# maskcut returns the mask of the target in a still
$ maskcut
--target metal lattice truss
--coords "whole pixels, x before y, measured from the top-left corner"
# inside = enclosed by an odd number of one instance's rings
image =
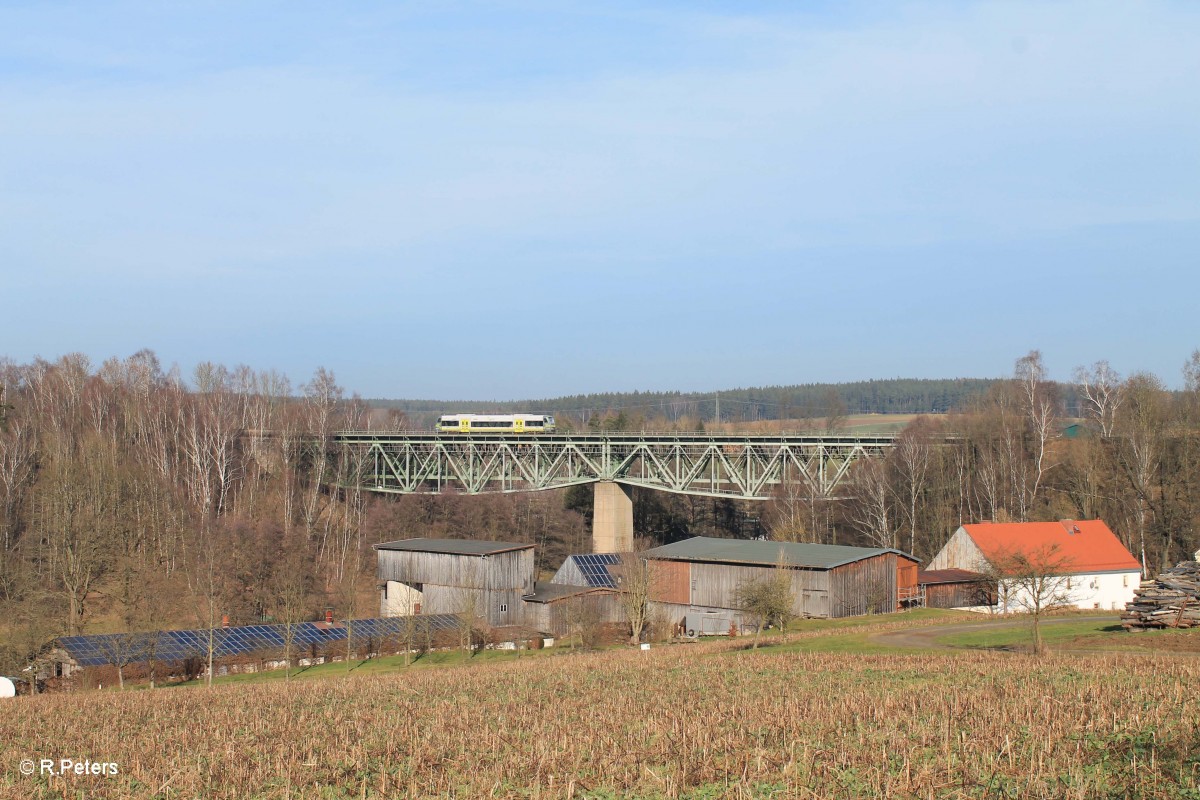
[[[458,492],[469,494],[535,491],[605,481],[684,494],[766,500],[778,484],[800,482],[820,496],[829,496],[856,460],[878,455],[894,443],[891,436],[743,436],[619,434],[475,435],[341,433],[336,438],[349,452],[360,488],[381,492],[419,494]]]

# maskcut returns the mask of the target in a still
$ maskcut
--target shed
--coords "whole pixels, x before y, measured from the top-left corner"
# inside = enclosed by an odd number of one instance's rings
[[[788,572],[794,598],[793,613],[799,616],[826,618],[897,611],[908,599],[917,596],[917,559],[906,553],[892,549],[697,537],[646,551],[643,556],[654,562],[652,597],[676,624],[683,624],[683,617],[710,609],[737,610],[737,588],[745,582],[770,577],[778,567]]]
[[[542,632],[560,636],[567,634],[574,624],[604,625],[622,623],[625,619],[618,592],[612,588],[559,584],[550,582],[537,584],[534,592],[524,598],[526,617],[525,625]]]
[[[406,594],[406,603],[419,603],[421,612],[427,614],[459,614],[470,611],[493,626],[523,624],[522,597],[534,591],[534,545],[521,543],[449,539],[416,538],[377,544],[377,577],[382,586],[381,613],[387,614],[391,608],[388,601],[389,581],[401,584],[420,593],[419,598]]]
[[[935,608],[965,608],[994,605],[996,601],[996,581],[990,581],[983,574],[963,569],[945,569],[941,570],[922,570],[918,572],[918,583],[924,597],[926,607]]]

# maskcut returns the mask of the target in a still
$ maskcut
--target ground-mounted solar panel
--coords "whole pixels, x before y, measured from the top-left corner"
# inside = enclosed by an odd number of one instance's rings
[[[278,653],[285,648],[288,635],[287,624],[272,624],[209,629],[192,629],[165,631],[149,634],[102,634],[61,637],[58,642],[76,664],[83,666],[99,666],[146,661],[151,658],[160,662],[182,661],[189,658],[206,657],[211,643],[215,658],[227,658],[259,652]],[[300,622],[292,625],[291,638],[293,647],[321,646],[343,641],[347,638],[347,628],[344,622],[332,626],[315,622]],[[353,619],[350,629],[355,640],[398,638],[407,632],[408,620],[404,617]],[[415,630],[420,634],[459,629],[461,622],[455,615],[417,615]]]

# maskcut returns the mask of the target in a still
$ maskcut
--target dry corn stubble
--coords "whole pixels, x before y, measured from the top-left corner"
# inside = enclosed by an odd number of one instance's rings
[[[33,697],[9,704],[0,725],[0,797],[221,798],[495,796],[532,797],[590,796],[1043,797],[1200,797],[1199,660],[1159,657],[1036,658],[996,653],[897,655],[722,653],[720,645],[533,659],[517,662],[304,682]],[[69,758],[117,762],[121,773],[114,777],[27,778],[17,770],[21,758]]]

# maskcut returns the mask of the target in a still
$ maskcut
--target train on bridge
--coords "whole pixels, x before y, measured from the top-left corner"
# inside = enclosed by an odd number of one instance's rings
[[[501,434],[553,433],[556,429],[554,416],[542,414],[450,414],[440,416],[436,426],[438,433]]]

